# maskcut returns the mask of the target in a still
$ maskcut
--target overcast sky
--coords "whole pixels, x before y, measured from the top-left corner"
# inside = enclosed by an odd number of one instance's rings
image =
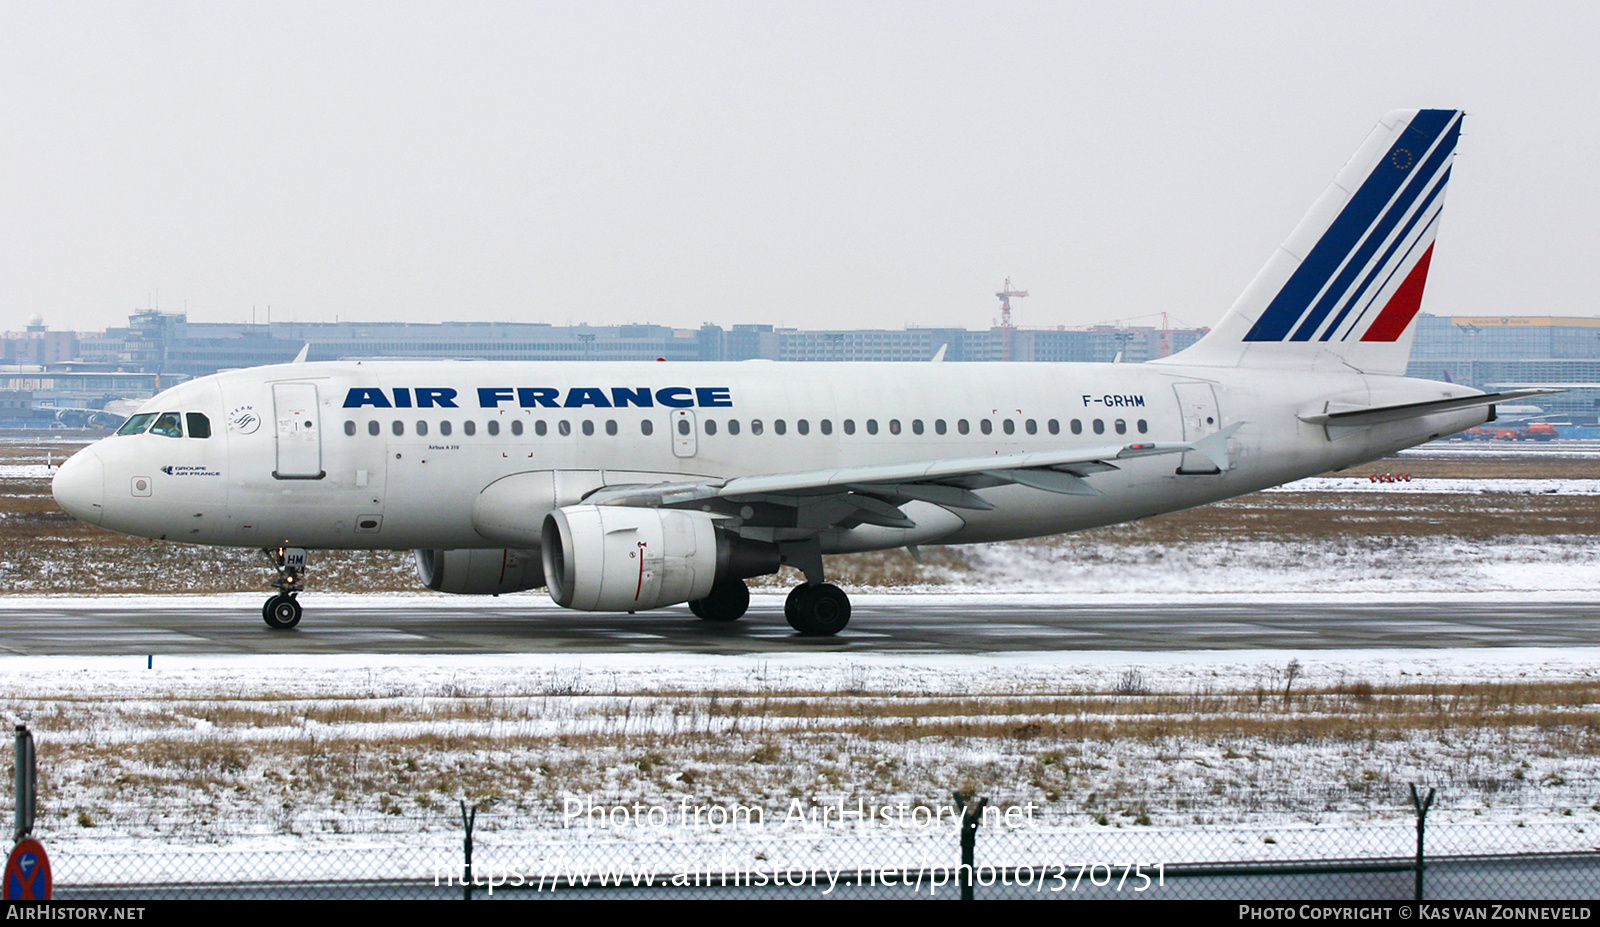
[[[1458,106],[1468,112],[1423,309],[1440,315],[1600,315],[1600,64],[1600,3],[1349,2],[523,2],[0,2],[0,330],[17,330],[36,312],[53,328],[103,329],[152,304],[203,321],[294,320],[483,320],[779,324],[797,327],[989,326],[1004,278],[1033,294],[1015,305],[1017,325],[1082,325],[1170,312],[1176,324],[1213,324],[1386,110]]]

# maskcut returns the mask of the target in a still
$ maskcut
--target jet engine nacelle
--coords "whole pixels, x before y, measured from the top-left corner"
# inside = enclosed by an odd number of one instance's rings
[[[511,549],[420,549],[415,551],[417,571],[422,582],[428,589],[454,594],[495,595],[533,589],[546,585],[538,551]]]
[[[780,560],[775,547],[730,536],[716,529],[714,517],[702,512],[622,506],[576,505],[561,508],[547,516],[543,524],[541,552],[551,597],[558,605],[586,611],[636,611],[673,605],[705,598],[715,584],[778,571]]]

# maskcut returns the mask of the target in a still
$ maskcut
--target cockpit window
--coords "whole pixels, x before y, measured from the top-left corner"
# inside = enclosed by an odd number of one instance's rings
[[[157,413],[139,413],[130,418],[117,430],[116,435],[134,435],[144,432],[153,420],[157,417]]]
[[[159,415],[149,429],[149,433],[167,437],[182,438],[182,428],[179,412],[164,412]]]
[[[202,413],[190,412],[185,415],[189,437],[200,439],[208,438],[212,435],[208,417]]]

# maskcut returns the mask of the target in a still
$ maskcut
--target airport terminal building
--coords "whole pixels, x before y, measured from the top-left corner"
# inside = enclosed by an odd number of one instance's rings
[[[741,360],[927,362],[942,350],[948,362],[991,362],[1009,356],[1019,362],[1141,362],[1178,352],[1201,338],[1207,330],[1112,326],[966,330],[954,328],[804,330],[763,324],[705,325],[692,329],[646,324],[603,326],[505,322],[275,322],[263,324],[192,322],[182,313],[142,311],[131,314],[128,325],[99,332],[51,332],[35,316],[26,332],[7,334],[1,344],[0,390],[30,390],[36,408],[102,408],[108,400],[144,398],[164,386],[221,370],[289,362],[307,345],[309,360],[356,358],[471,359],[510,361],[737,361]],[[1600,408],[1600,319],[1543,317],[1454,317],[1422,315],[1408,373],[1418,377],[1450,380],[1483,389],[1530,384],[1562,384],[1570,391],[1540,400],[1547,411],[1563,420],[1592,425]]]

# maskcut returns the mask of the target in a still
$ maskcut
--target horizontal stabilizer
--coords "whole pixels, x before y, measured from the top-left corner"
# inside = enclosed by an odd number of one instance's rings
[[[1344,427],[1368,426],[1423,417],[1431,414],[1499,404],[1533,396],[1561,392],[1554,389],[1522,389],[1430,401],[1312,414],[1302,414],[1298,417],[1309,424]]]

